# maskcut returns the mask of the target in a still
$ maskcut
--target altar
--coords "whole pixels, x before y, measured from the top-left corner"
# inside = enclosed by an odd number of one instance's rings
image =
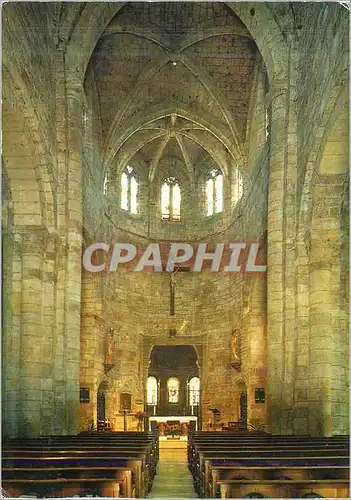
[[[160,442],[161,441],[178,440],[182,441],[187,440],[188,431],[192,428],[196,431],[198,430],[198,420],[196,416],[149,416],[149,431],[152,431],[156,424],[159,435]]]

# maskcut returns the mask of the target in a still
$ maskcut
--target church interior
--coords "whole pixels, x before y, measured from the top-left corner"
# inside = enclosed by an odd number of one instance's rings
[[[209,1],[69,2],[8,2],[2,10],[2,497],[244,498],[349,498],[349,8],[348,2],[215,2]],[[233,266],[231,271],[214,263],[222,250],[238,244],[237,264],[250,246],[257,249],[252,268]],[[179,258],[171,270],[166,264],[165,251],[173,242],[181,248],[204,248],[202,269],[194,269],[194,259]],[[140,256],[154,245],[161,247],[159,269],[151,258],[138,270]],[[119,263],[112,268],[114,249],[119,245]],[[89,247],[92,270],[82,264]],[[126,259],[132,246],[137,252]]]

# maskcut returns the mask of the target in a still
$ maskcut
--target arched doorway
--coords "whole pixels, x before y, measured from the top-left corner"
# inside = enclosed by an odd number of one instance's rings
[[[240,395],[240,422],[245,428],[247,425],[247,394],[246,392],[242,392]]]
[[[160,433],[167,432],[167,428],[173,425],[173,431],[183,435],[187,434],[190,428],[199,428],[200,408],[200,379],[196,349],[190,345],[173,345],[171,346],[154,346],[150,355],[150,361],[146,386],[147,388],[146,394],[147,410],[153,427],[160,425]]]
[[[104,382],[101,382],[98,388],[97,395],[97,428],[103,428],[105,423],[107,419],[106,412],[106,394],[108,390],[108,384],[106,381],[102,381]]]
[[[196,351],[194,347],[189,345],[175,345],[173,346],[154,346],[150,355],[150,361],[147,384],[148,389],[146,399],[149,413],[161,415],[186,415],[192,412],[191,407],[197,408],[193,412],[197,414],[200,403],[199,395],[195,399],[194,384],[196,380],[196,389],[200,390],[200,382]],[[190,395],[190,383],[192,384]]]
[[[248,394],[246,384],[241,376],[235,380],[233,384],[233,414],[236,425],[243,429],[247,427],[249,408],[248,407]]]

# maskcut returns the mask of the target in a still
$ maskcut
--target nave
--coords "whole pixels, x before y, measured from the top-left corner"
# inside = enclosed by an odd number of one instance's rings
[[[178,442],[170,445],[170,447],[165,447],[161,442],[160,446],[159,461],[157,468],[157,472],[150,492],[147,498],[199,498],[194,489],[192,478],[188,468],[187,459],[187,445],[183,442]]]
[[[97,1],[2,2],[2,83],[2,393],[3,487],[11,497],[84,497],[137,498],[179,496],[252,498],[348,497],[349,435],[349,15],[348,2]],[[179,442],[188,447],[187,463],[183,454],[162,449]]]

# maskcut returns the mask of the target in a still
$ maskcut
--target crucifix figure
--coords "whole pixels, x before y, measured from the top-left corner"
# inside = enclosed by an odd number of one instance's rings
[[[234,363],[235,362],[240,362],[239,344],[240,340],[239,335],[239,331],[237,330],[233,330],[231,336],[232,355]]]
[[[176,284],[175,275],[178,271],[178,269],[173,270],[175,271],[169,272],[170,278],[170,315],[173,316],[175,315],[175,286]]]

